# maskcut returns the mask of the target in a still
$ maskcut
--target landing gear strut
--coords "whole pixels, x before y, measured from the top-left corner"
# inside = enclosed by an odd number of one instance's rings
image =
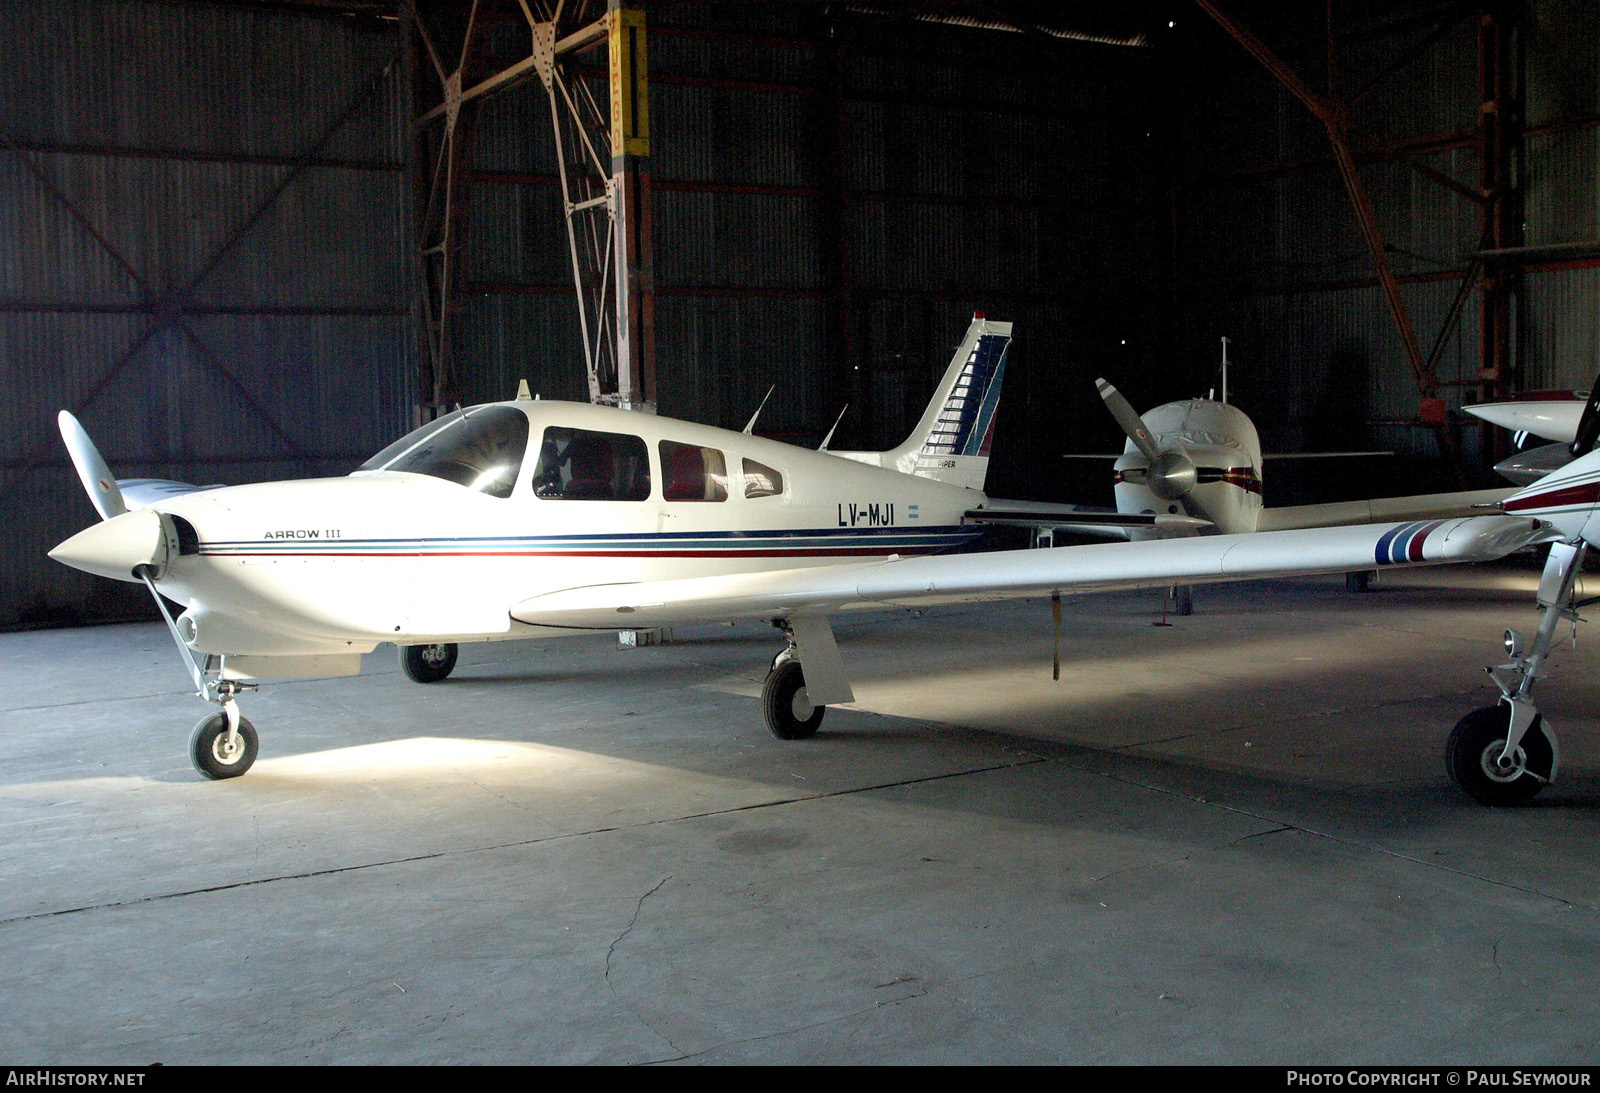
[[[195,726],[190,739],[190,758],[197,771],[211,780],[237,777],[245,773],[256,759],[259,742],[255,729],[240,713],[236,699],[241,692],[257,689],[255,684],[223,677],[222,658],[212,655],[197,658],[186,642],[153,581],[154,573],[150,566],[139,566],[134,571],[150,592],[187,667],[198,696],[222,707],[221,712],[208,715]]]
[[[1524,654],[1519,633],[1506,631],[1506,646],[1512,661],[1487,670],[1503,695],[1498,705],[1480,708],[1460,719],[1446,746],[1446,766],[1452,780],[1467,794],[1487,806],[1524,804],[1555,779],[1559,766],[1559,743],[1531,697],[1533,687],[1545,674],[1545,662],[1561,621],[1578,622],[1572,593],[1588,544],[1553,543],[1540,584],[1538,602],[1543,615],[1530,649]],[[1502,677],[1501,672],[1516,672],[1514,679]]]

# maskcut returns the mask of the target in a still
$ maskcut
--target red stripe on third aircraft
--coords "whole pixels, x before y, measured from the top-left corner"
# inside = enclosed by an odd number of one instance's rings
[[[1570,486],[1533,495],[1509,499],[1503,504],[1504,511],[1511,512],[1543,509],[1571,505],[1593,504],[1600,500],[1600,480],[1589,483]]]

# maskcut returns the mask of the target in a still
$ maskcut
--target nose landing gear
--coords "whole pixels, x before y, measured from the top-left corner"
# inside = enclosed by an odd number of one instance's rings
[[[214,780],[236,777],[245,773],[253,763],[258,753],[259,739],[253,725],[239,714],[231,701],[227,704],[231,709],[209,715],[197,723],[190,737],[190,755],[192,763],[200,773]],[[230,715],[237,722],[230,729]]]
[[[1545,663],[1560,623],[1580,621],[1573,600],[1575,583],[1588,547],[1586,542],[1574,544],[1559,542],[1552,544],[1537,596],[1542,616],[1531,646],[1524,655],[1519,633],[1506,631],[1506,649],[1514,660],[1487,670],[1503,695],[1499,704],[1474,710],[1458,722],[1446,746],[1446,769],[1457,786],[1480,803],[1493,806],[1523,805],[1556,778],[1560,760],[1558,740],[1531,697],[1535,683],[1545,675]],[[1515,672],[1515,678],[1502,678],[1500,672]]]

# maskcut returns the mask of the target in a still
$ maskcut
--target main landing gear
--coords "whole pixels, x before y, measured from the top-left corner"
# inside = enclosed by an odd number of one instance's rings
[[[774,736],[784,740],[806,739],[815,735],[830,704],[852,702],[854,696],[828,621],[825,616],[796,616],[771,620],[774,626],[782,631],[787,646],[774,658],[762,690],[762,707],[767,727]],[[809,673],[802,669],[802,659],[809,669]]]
[[[1523,805],[1555,778],[1559,767],[1559,742],[1530,695],[1536,682],[1545,675],[1544,665],[1561,621],[1578,622],[1572,591],[1588,544],[1553,543],[1540,584],[1538,602],[1543,615],[1531,646],[1524,654],[1521,634],[1507,629],[1504,643],[1512,661],[1487,670],[1503,694],[1499,703],[1470,712],[1458,722],[1446,745],[1446,768],[1456,785],[1480,803],[1493,806]],[[1503,678],[1501,672],[1516,672],[1514,679]]]
[[[785,740],[808,739],[817,732],[826,711],[826,706],[813,706],[808,696],[802,666],[786,649],[775,661],[765,680],[762,691],[762,706],[767,727],[775,737]]]
[[[403,646],[399,650],[401,669],[414,682],[426,684],[442,681],[450,675],[457,663],[459,651],[456,643],[439,643],[427,645]]]

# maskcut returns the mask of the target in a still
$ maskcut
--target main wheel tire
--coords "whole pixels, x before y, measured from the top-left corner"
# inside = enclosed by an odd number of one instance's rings
[[[1508,735],[1511,710],[1502,704],[1476,710],[1463,717],[1454,728],[1446,747],[1446,766],[1451,778],[1462,791],[1481,803],[1490,806],[1512,806],[1526,803],[1544,787],[1554,765],[1554,750],[1541,717],[1536,716],[1513,754],[1512,765],[1502,768],[1498,762]]]
[[[790,660],[776,666],[767,676],[762,693],[764,717],[769,731],[778,739],[793,740],[809,738],[816,733],[826,711],[826,706],[812,706],[807,696],[802,666],[798,661]]]
[[[410,679],[418,683],[432,683],[444,680],[451,674],[457,662],[459,651],[456,643],[439,643],[441,644],[405,646],[400,649],[400,662],[403,670]]]
[[[226,714],[219,712],[201,719],[192,732],[189,745],[191,761],[197,770],[205,777],[216,780],[238,777],[250,769],[258,753],[258,735],[249,721],[241,717],[238,726],[237,739],[233,748],[228,746],[227,721]]]

